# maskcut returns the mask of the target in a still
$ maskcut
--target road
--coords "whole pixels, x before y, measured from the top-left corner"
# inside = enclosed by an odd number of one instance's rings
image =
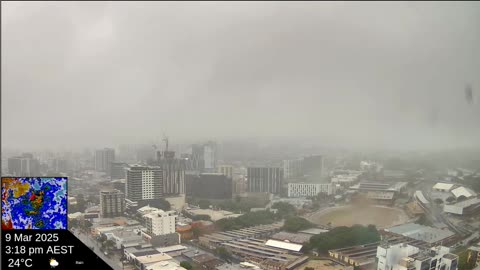
[[[450,221],[447,216],[443,213],[443,209],[437,205],[434,201],[431,196],[431,192],[432,188],[436,181],[433,179],[429,180],[425,180],[419,185],[417,187],[418,190],[421,190],[425,197],[429,202],[430,207],[428,209],[427,214],[429,219],[434,222],[439,223],[443,223],[449,227],[453,231],[458,234],[462,236],[466,236],[472,233],[467,229],[457,226]]]
[[[83,243],[89,247],[94,247],[94,252],[111,267],[115,270],[122,270],[122,264],[118,257],[114,256],[110,258],[106,256],[101,252],[100,251],[100,247],[99,243],[84,233],[79,233],[78,231],[74,233],[76,237],[82,241]]]

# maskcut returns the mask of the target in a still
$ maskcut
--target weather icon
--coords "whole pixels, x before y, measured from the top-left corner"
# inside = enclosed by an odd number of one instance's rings
[[[56,260],[52,258],[53,259],[50,259],[49,263],[52,268],[54,268],[58,266],[59,264],[57,260],[56,262]]]

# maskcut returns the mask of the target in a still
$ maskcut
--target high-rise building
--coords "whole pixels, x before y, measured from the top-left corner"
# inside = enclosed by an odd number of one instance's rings
[[[8,173],[14,176],[40,176],[40,164],[38,160],[33,158],[33,154],[26,153],[21,155],[23,156],[9,158],[7,161]]]
[[[127,169],[125,189],[125,195],[128,203],[136,202],[144,200],[150,200],[155,199],[162,198],[163,194],[163,172],[160,167],[132,166],[131,168]]]
[[[304,157],[303,164],[303,172],[309,182],[318,182],[324,175],[324,161],[323,156],[319,155],[311,155],[313,156]]]
[[[287,179],[292,179],[300,177],[303,177],[303,159],[294,159],[292,160],[284,160],[283,163],[284,178]]]
[[[186,179],[186,194],[193,197],[197,198],[212,199],[232,199],[232,179],[220,173],[203,173],[199,175],[189,175]]]
[[[244,176],[240,176],[233,179],[232,184],[233,193],[236,194],[241,194],[246,192],[248,187],[246,178]]]
[[[103,148],[105,149],[96,150],[95,153],[95,170],[101,172],[106,172],[110,175],[111,169],[111,163],[115,161],[115,150],[110,148]]]
[[[151,236],[166,235],[170,234],[175,233],[175,223],[177,215],[176,216],[175,211],[168,211],[158,210],[151,213],[144,215],[143,217],[145,221],[145,226],[147,230],[147,233]]]
[[[126,170],[130,167],[127,163],[119,162],[112,162],[111,164],[111,168],[110,175],[111,179],[125,179],[126,177]]]
[[[233,166],[229,165],[222,165],[217,168],[217,172],[226,176],[232,179],[233,177]]]
[[[192,157],[195,168],[194,169],[202,171],[210,172],[214,172],[217,165],[218,154],[217,147],[217,143],[211,141],[204,144],[198,144],[192,145]]]
[[[332,195],[335,194],[335,184],[328,183],[328,184],[303,183],[288,183],[288,197],[312,197],[316,196],[321,193],[328,195]]]
[[[458,260],[458,256],[451,253],[449,248],[441,246],[433,247],[429,250],[424,250],[414,246],[402,243],[392,245],[386,244],[378,246],[376,258],[378,259],[377,270],[453,270],[457,270]]]
[[[267,167],[249,167],[247,170],[248,192],[267,192],[275,194],[279,194],[281,191],[283,180],[283,168]]]
[[[180,195],[185,194],[185,160],[175,158],[175,152],[171,151],[164,151],[163,156],[159,161],[157,161],[158,166],[162,169],[163,173],[163,195],[166,196]]]
[[[217,162],[217,145],[213,142],[208,142],[208,143],[204,145],[204,155],[205,169],[211,171],[212,171],[216,168]]]
[[[103,218],[110,218],[124,215],[125,207],[125,194],[118,190],[101,190],[100,193],[100,216]]]
[[[196,145],[192,145],[192,160],[193,170],[202,170],[205,168],[204,155],[204,149],[203,145],[202,145],[194,144]]]

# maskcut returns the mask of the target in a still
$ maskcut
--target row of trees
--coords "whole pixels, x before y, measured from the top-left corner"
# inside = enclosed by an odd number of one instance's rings
[[[380,241],[380,235],[378,231],[374,225],[370,225],[366,227],[359,225],[355,225],[351,227],[337,227],[333,229],[328,232],[313,236],[308,244],[303,247],[308,251],[315,249],[320,253],[326,254],[330,249],[335,249],[344,247],[364,244],[376,242]]]
[[[269,211],[259,211],[257,212],[249,212],[239,217],[235,218],[231,218],[218,220],[215,224],[217,228],[224,231],[241,229],[247,227],[265,224],[269,224],[273,223],[278,220],[277,216]]]
[[[279,202],[272,205],[272,209],[277,209],[277,213],[273,213],[267,210],[266,211],[248,212],[241,216],[236,218],[224,219],[218,220],[216,223],[217,228],[224,230],[232,230],[241,229],[247,227],[265,224],[270,224],[285,218],[290,218],[289,224],[288,228],[292,231],[301,228],[306,228],[310,226],[307,223],[309,222],[303,219],[295,217],[296,211],[295,207],[287,203],[283,202]]]
[[[295,216],[290,216],[292,217],[287,217],[284,224],[283,229],[289,232],[296,232],[314,227],[314,224],[307,220],[301,217]]]

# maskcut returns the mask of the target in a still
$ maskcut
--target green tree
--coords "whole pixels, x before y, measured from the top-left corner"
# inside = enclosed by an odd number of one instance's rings
[[[304,270],[315,270],[315,268],[311,267],[305,267]]]
[[[229,218],[221,219],[215,222],[216,227],[223,231],[240,229],[257,225],[268,224],[274,223],[277,219],[276,215],[268,211],[260,211],[256,212],[249,212],[239,217],[235,218]]]
[[[289,232],[296,232],[310,228],[314,226],[314,224],[303,218],[295,216],[290,216],[292,217],[287,217],[284,224],[283,229]]]
[[[432,223],[427,217],[425,214],[422,214],[419,218],[416,223],[421,224],[419,225],[431,226],[432,224]]]
[[[291,216],[296,214],[296,210],[294,206],[288,203],[284,202],[277,202],[272,205],[272,208],[278,210],[277,214],[280,218],[284,218],[288,216]]]
[[[149,206],[161,209],[165,211],[169,211],[171,209],[171,205],[168,201],[163,198],[160,198],[148,203],[151,205]]]
[[[87,207],[87,203],[85,199],[83,194],[78,194],[76,198],[77,199],[76,210],[79,212],[83,212],[85,211]]]
[[[375,226],[369,226],[367,227],[359,225],[356,225],[351,227],[337,227],[329,231],[329,232],[318,235],[313,236],[310,240],[309,244],[307,245],[307,249],[311,249],[315,248],[321,253],[326,254],[330,249],[334,249],[342,247],[352,246],[376,242],[380,241],[380,236]]]
[[[450,203],[456,200],[455,199],[453,196],[449,196],[451,197],[446,198],[446,201]]]
[[[209,200],[200,200],[198,203],[199,207],[202,209],[208,209],[210,207],[211,203]]]
[[[217,249],[216,247],[215,253],[222,259],[227,261],[232,259],[232,255],[223,247],[218,247]]]
[[[181,263],[180,261],[180,266],[188,270],[190,270],[194,267],[187,261],[182,261]]]
[[[93,203],[98,204],[100,203],[99,198],[99,196],[97,195],[92,195],[94,194],[88,196],[88,201]]]
[[[115,242],[112,240],[109,240],[105,241],[105,247],[108,249],[106,250],[110,250],[114,248],[115,246]]]

